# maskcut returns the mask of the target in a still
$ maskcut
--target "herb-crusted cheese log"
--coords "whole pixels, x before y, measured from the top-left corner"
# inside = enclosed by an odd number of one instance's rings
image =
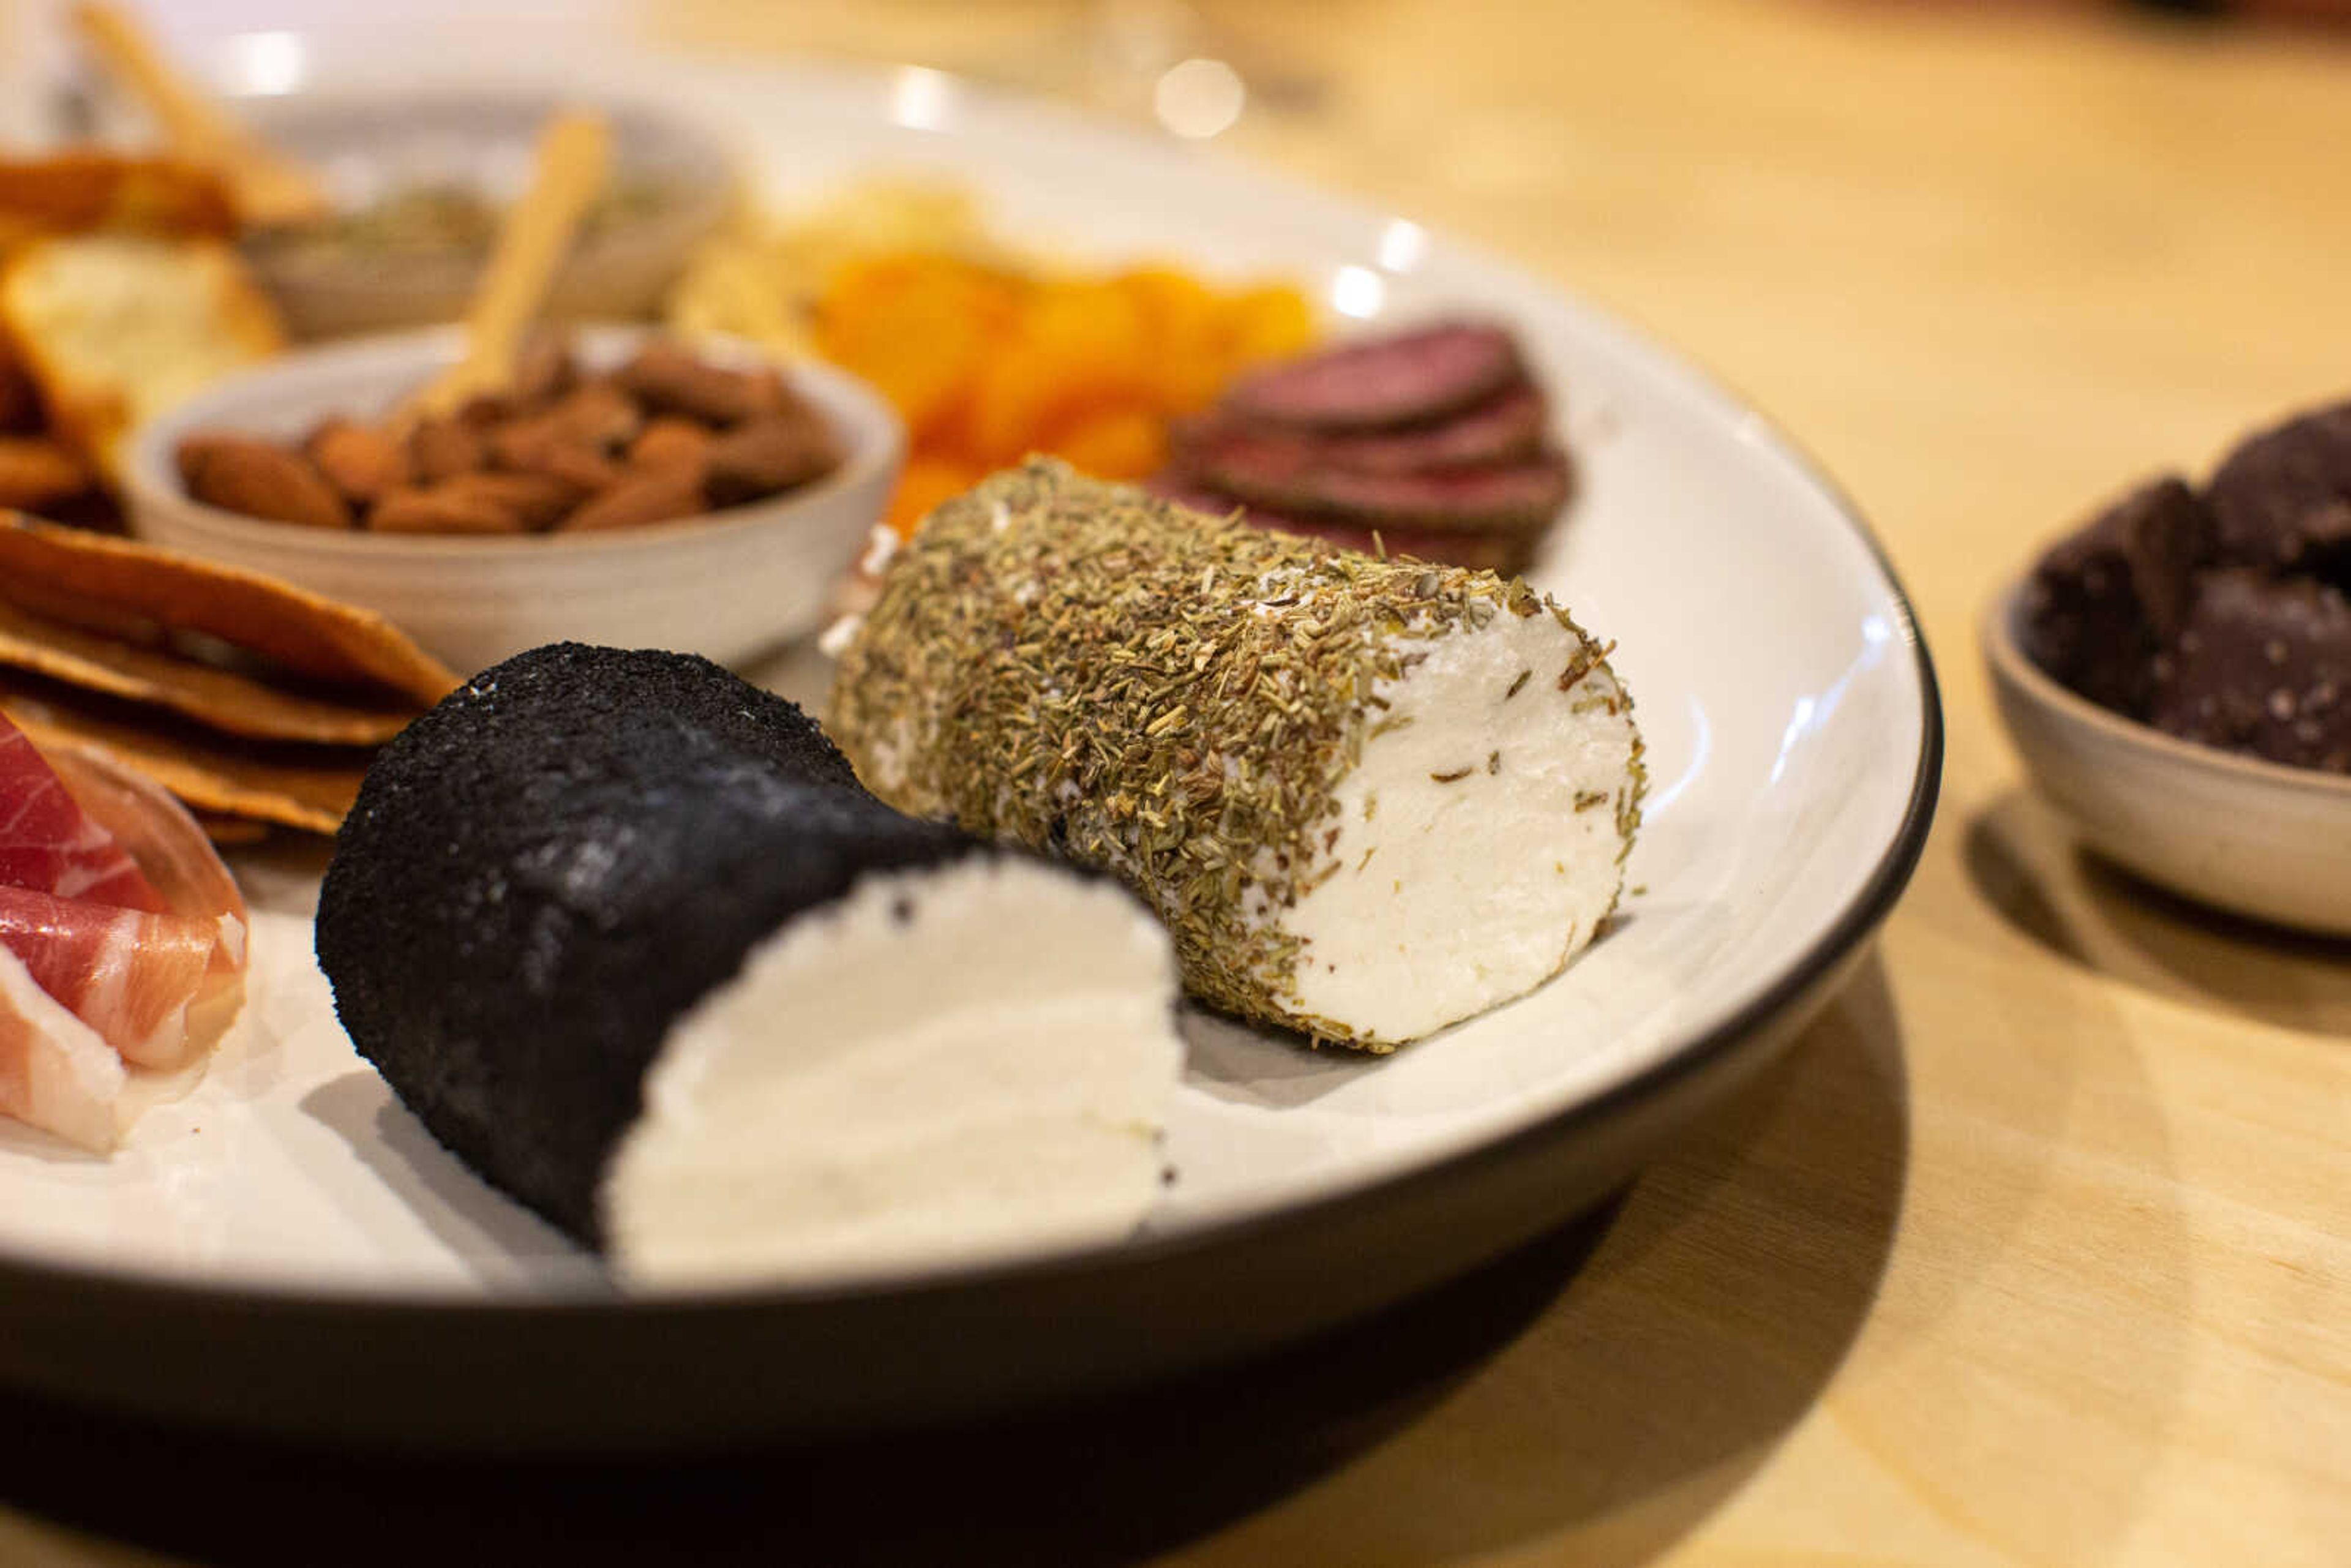
[[[1525,993],[1557,972],[1593,936],[1616,900],[1643,786],[1639,738],[1604,648],[1526,585],[1485,573],[1365,556],[1240,527],[1034,459],[936,509],[888,568],[879,599],[842,653],[831,727],[868,787],[899,808],[1108,869],[1144,894],[1171,929],[1187,987],[1213,1005],[1326,1038],[1376,1049],[1412,1040]]]
[[[317,915],[317,949],[351,1040],[437,1138],[489,1180],[606,1253],[622,1277],[653,1283],[836,1275],[1119,1238],[1134,1227],[1162,1186],[1156,1125],[1180,1068],[1172,956],[1151,915],[1115,884],[895,813],[857,786],[841,755],[800,710],[697,658],[556,644],[487,669],[404,732],[377,760],[339,839]]]

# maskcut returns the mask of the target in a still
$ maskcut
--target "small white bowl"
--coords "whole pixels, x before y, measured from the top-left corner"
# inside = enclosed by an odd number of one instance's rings
[[[295,441],[329,414],[380,417],[459,355],[458,329],[437,329],[303,350],[216,384],[139,429],[129,444],[125,476],[132,532],[160,546],[276,575],[316,592],[381,612],[452,666],[467,674],[529,648],[559,639],[695,653],[732,664],[820,628],[832,586],[855,559],[883,513],[904,457],[904,437],[894,410],[862,382],[820,363],[785,367],[794,387],[832,423],[845,455],[840,469],[821,481],[783,496],[678,521],[609,532],[498,537],[390,535],[322,529],[249,518],[189,498],[174,456],[182,437],[202,430]],[[575,353],[591,370],[618,365],[652,334],[651,329],[599,326],[573,332]],[[745,344],[697,340],[696,350],[711,361],[745,367],[772,362]]]
[[[2034,782],[2097,852],[2150,881],[2191,900],[2257,919],[2332,936],[2351,936],[2351,777],[2272,763],[2185,741],[2099,706],[2059,684],[2026,657],[2018,635],[2022,584],[2000,596],[1983,616],[1980,638],[2001,716]]]
[[[375,92],[308,90],[253,99],[239,107],[265,137],[321,172],[339,210],[353,212],[415,185],[465,187],[499,205],[517,195],[528,174],[535,140],[549,116],[569,100],[517,88],[441,88]],[[672,109],[649,103],[600,102],[612,131],[613,181],[651,194],[645,205],[577,242],[552,282],[544,314],[561,321],[630,319],[652,315],[698,246],[728,217],[737,199],[737,178],[729,149],[717,137]],[[312,339],[385,332],[458,320],[468,306],[488,248],[421,248],[388,259],[313,248],[264,235],[248,236],[246,254],[298,338]]]

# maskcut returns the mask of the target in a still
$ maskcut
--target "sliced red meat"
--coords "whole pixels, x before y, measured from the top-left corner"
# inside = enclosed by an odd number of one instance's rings
[[[167,907],[161,894],[112,835],[90,817],[61,784],[49,764],[21,731],[0,717],[0,885],[25,887],[115,906],[160,913]]]
[[[235,882],[185,809],[151,781],[92,754],[68,749],[44,755],[0,719],[0,1111],[92,1150],[113,1147],[128,1061],[156,1069],[183,1066],[214,1044],[242,1007],[247,915]]]
[[[0,1113],[37,1127],[80,1147],[99,1153],[111,1149],[118,1140],[117,1105],[129,1076],[121,1059],[102,1038],[47,993],[15,953],[0,948]]]
[[[1568,497],[1568,475],[1564,460],[1552,453],[1515,464],[1402,474],[1361,474],[1319,462],[1310,443],[1235,434],[1186,466],[1182,476],[1196,488],[1232,496],[1249,504],[1301,517],[1335,517],[1364,528],[1400,526],[1430,529],[1479,531],[1539,530],[1551,522]]]
[[[1519,531],[1490,533],[1380,528],[1376,539],[1372,529],[1338,520],[1299,518],[1260,507],[1252,507],[1211,491],[1186,487],[1180,481],[1163,475],[1146,483],[1145,488],[1191,509],[1216,517],[1229,517],[1238,511],[1248,523],[1274,531],[1320,539],[1359,553],[1411,558],[1512,575],[1524,570],[1532,559],[1540,536]]]
[[[204,985],[219,938],[214,920],[120,909],[16,888],[0,888],[0,944],[23,962],[41,988],[93,1030],[129,1062],[156,1068],[178,1068],[193,1057],[187,1015]]]
[[[1226,411],[1246,419],[1325,432],[1370,430],[1441,421],[1475,406],[1526,378],[1514,341],[1508,330],[1489,325],[1450,321],[1348,345],[1253,373],[1235,385],[1223,401]]]
[[[84,810],[132,859],[158,894],[157,911],[212,920],[218,924],[225,960],[241,968],[249,918],[240,889],[199,823],[176,799],[145,775],[115,764],[95,751],[60,747],[47,755],[57,777]]]
[[[1143,481],[1142,487],[1150,493],[1196,511],[1217,517],[1228,517],[1243,507],[1238,501],[1187,481],[1180,471],[1169,470]]]
[[[1177,425],[1172,433],[1176,465],[1196,468],[1215,462],[1217,452],[1232,442],[1290,441],[1308,448],[1301,461],[1364,474],[1394,474],[1508,463],[1539,456],[1546,430],[1549,411],[1541,392],[1521,381],[1472,408],[1436,423],[1376,432],[1319,434],[1264,423],[1250,424],[1232,413],[1214,413]]]
[[[179,801],[144,775],[114,764],[94,751],[61,747],[47,755],[57,775],[95,822],[106,830],[146,873],[168,914],[208,925],[215,937],[203,983],[189,1003],[187,1036],[178,1061],[140,1060],[144,1066],[172,1066],[193,1059],[214,1046],[242,1009],[250,925],[241,891],[204,831]]]
[[[1538,538],[1524,533],[1436,532],[1381,528],[1375,539],[1373,530],[1331,521],[1301,519],[1251,512],[1249,520],[1280,532],[1320,538],[1345,549],[1393,559],[1403,557],[1509,575],[1520,573],[1531,562]]]

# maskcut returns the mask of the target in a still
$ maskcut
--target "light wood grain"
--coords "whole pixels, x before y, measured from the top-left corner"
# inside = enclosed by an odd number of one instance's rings
[[[2204,463],[2250,422],[2351,388],[2351,51],[2299,36],[2218,32],[2073,14],[1740,0],[1507,5],[1483,0],[1207,5],[1203,37],[1320,99],[1315,113],[1249,115],[1232,139],[1242,152],[1490,246],[1656,329],[1750,393],[1820,456],[1875,520],[1915,595],[1944,677],[1951,749],[1938,832],[1876,962],[1777,1073],[1650,1173],[1590,1259],[1462,1372],[1377,1421],[1353,1420],[1294,1479],[1180,1511],[1266,1454],[1266,1402],[1189,1437],[1107,1427],[1092,1447],[1142,1454],[1126,1472],[970,1454],[987,1490],[1033,1502],[1019,1523],[923,1552],[922,1509],[856,1526],[911,1561],[1090,1562],[1150,1555],[1198,1568],[1327,1563],[1842,1565],[2332,1564],[2351,1555],[2351,951],[2206,919],[2089,865],[2019,781],[1970,642],[1975,611],[2040,541],[2140,473]],[[646,12],[657,37],[739,51],[828,47],[1039,80],[1070,62],[1102,8],[1063,5],[801,6],[692,0]],[[824,1536],[819,1498],[780,1525],[748,1506],[707,1559],[744,1561]],[[62,1564],[143,1563],[22,1524]],[[1291,1420],[1339,1388],[1267,1374]]]

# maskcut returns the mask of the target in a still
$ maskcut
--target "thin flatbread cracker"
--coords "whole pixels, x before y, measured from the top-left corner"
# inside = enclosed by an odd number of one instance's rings
[[[265,575],[157,549],[152,546],[42,522],[17,513],[0,511],[0,596],[27,604],[15,586],[20,580],[46,590],[37,607],[53,615],[77,601],[107,608],[110,622],[88,629],[120,633],[121,617],[139,616],[174,630],[205,633],[319,681],[381,687],[428,707],[457,686],[459,678],[381,615],[326,599]]]
[[[0,710],[40,747],[74,744],[97,750],[114,762],[145,773],[197,812],[270,822],[331,834],[355,800],[370,754],[328,748],[248,746],[176,722],[141,724],[124,718],[106,701],[9,671],[0,669]]]
[[[37,617],[0,601],[0,665],[26,670],[70,685],[175,712],[225,733],[259,739],[365,747],[383,743],[403,729],[415,714],[367,708],[279,690],[248,676],[195,663],[165,652]]]
[[[217,815],[206,812],[193,812],[195,819],[206,836],[216,848],[246,847],[268,840],[272,831],[270,824],[254,820]]]
[[[0,434],[0,507],[43,507],[93,487],[97,477],[77,454],[59,442],[42,436]]]

